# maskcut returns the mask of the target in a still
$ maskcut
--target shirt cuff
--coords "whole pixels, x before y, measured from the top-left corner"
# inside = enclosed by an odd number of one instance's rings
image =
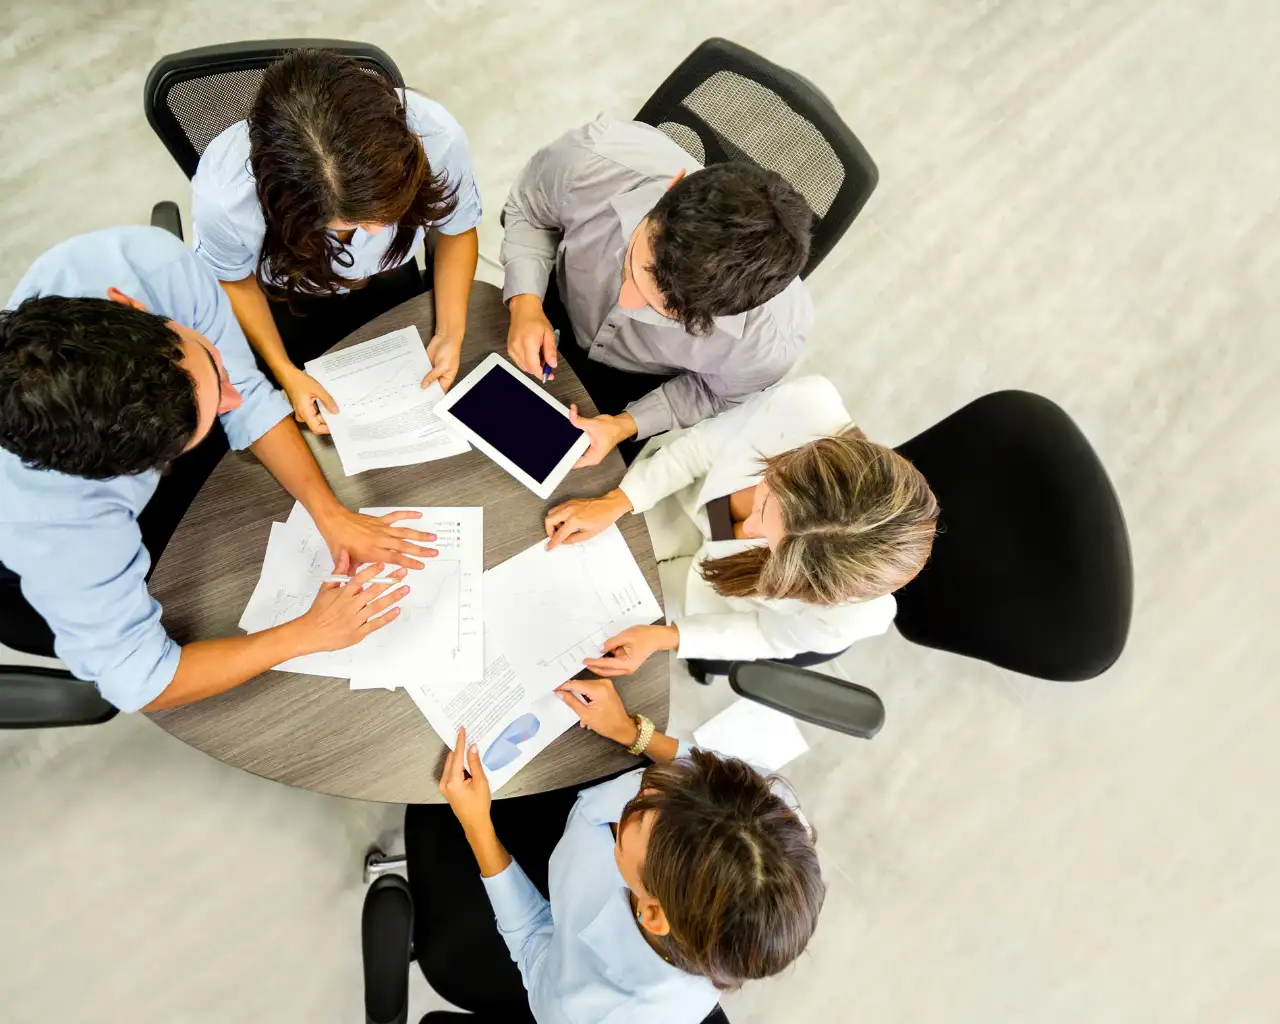
[[[491,877],[482,877],[482,881],[494,911],[499,927],[505,932],[514,932],[526,927],[542,910],[547,903],[517,862],[513,859],[503,871]]]
[[[553,262],[534,256],[519,256],[506,263],[504,269],[503,301],[508,304],[514,296],[521,294],[536,294],[540,300],[544,300]]]
[[[625,411],[630,414],[637,424],[636,440],[643,439],[672,429],[677,425],[671,410],[661,390],[657,388],[627,406]]]
[[[733,612],[721,614],[701,614],[679,619],[677,623],[680,637],[677,655],[681,660],[754,660],[759,656],[760,634],[757,617],[754,613]]]
[[[136,659],[131,659],[123,670],[99,681],[97,687],[102,697],[121,711],[128,713],[137,712],[151,703],[171,684],[176,674],[181,653],[181,647],[166,635],[163,639],[159,656],[153,668],[135,685],[120,685],[115,679],[132,675],[129,669],[137,669]]]
[[[222,415],[221,421],[231,448],[238,451],[248,448],[277,425],[281,420],[292,414],[292,408],[282,393],[274,388],[270,388],[270,392],[255,400],[251,408],[242,407]],[[264,380],[263,387],[269,387]]]

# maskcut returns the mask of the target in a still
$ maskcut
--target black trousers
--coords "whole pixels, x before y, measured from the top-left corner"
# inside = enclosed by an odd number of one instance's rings
[[[549,281],[543,305],[545,314],[553,326],[560,331],[559,351],[566,359],[602,414],[619,415],[627,406],[673,378],[675,374],[652,374],[627,372],[590,359],[587,353],[578,345],[567,313],[560,299],[556,276],[554,271]],[[621,443],[617,449],[628,466],[632,463],[643,447],[644,440],[632,439]]]
[[[446,805],[408,806],[405,823],[407,871],[415,906],[414,955],[430,986],[446,1000],[475,1014],[432,1014],[430,1020],[470,1021],[474,1024],[526,1024],[533,1021],[521,975],[495,925],[494,915],[473,856],[458,822]],[[548,793],[493,801],[493,823],[501,841],[541,893],[547,897],[549,859],[559,841],[579,790],[573,787]],[[728,1024],[718,1007],[703,1024]]]
[[[376,317],[428,289],[433,271],[429,256],[425,274],[414,259],[397,268],[371,276],[363,287],[339,295],[295,298],[292,304],[272,297],[269,306],[291,361],[299,368],[306,362],[321,355],[343,338]],[[258,365],[269,378],[275,380],[259,356]]]
[[[188,508],[229,447],[227,439],[219,422],[215,420],[211,433],[198,445],[174,461],[163,474],[154,495],[137,518],[142,540],[151,558],[151,573]],[[43,618],[26,600],[19,589],[19,577],[0,564],[0,643],[25,653],[44,656],[54,656],[53,632]]]

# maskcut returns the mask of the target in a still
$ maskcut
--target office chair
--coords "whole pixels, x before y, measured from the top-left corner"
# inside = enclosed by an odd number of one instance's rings
[[[77,679],[63,669],[18,665],[0,665],[0,729],[46,728],[102,724],[117,715],[117,709],[104,700],[92,684]]]
[[[636,115],[637,120],[659,128],[703,165],[733,160],[751,162],[781,174],[804,197],[815,216],[809,259],[800,277],[807,277],[834,247],[870,197],[878,181],[878,169],[868,153],[822,92],[805,78],[727,40],[715,37],[700,44],[664,81]]]
[[[897,593],[896,628],[913,643],[975,658],[1024,674],[1054,681],[1080,681],[1098,676],[1116,662],[1128,637],[1133,601],[1133,567],[1128,536],[1119,502],[1102,464],[1079,428],[1061,408],[1042,396],[1013,390],[992,393],[971,403],[896,449],[924,474],[940,503],[941,517],[930,560],[918,577]],[[803,654],[786,662],[689,662],[691,672],[704,683],[708,674],[727,674],[735,692],[807,721],[869,739],[883,722],[883,707],[873,692],[803,668],[840,655]]]
[[[389,56],[381,49],[368,43],[321,39],[281,39],[236,42],[197,48],[165,56],[153,66],[144,85],[143,102],[148,122],[189,179],[194,175],[201,155],[215,137],[233,124],[245,119],[256,97],[264,70],[290,51],[304,47],[331,50],[356,61],[368,73],[380,75],[396,88],[404,88],[403,76]],[[183,238],[179,209],[174,202],[163,201],[153,207],[151,223]]]

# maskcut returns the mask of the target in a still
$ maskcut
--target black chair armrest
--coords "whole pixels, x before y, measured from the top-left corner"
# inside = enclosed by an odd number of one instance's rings
[[[856,737],[870,739],[876,735],[884,723],[885,711],[883,702],[874,691],[841,679],[793,666],[770,661],[733,662],[729,672],[730,687],[738,694],[796,718]]]
[[[160,201],[153,206],[150,222],[152,226],[163,228],[182,241],[183,237],[180,210],[176,203],[171,201]]]
[[[119,710],[104,700],[92,684],[77,679],[64,670],[40,667],[0,665],[0,728],[23,729],[101,724],[114,717]]]

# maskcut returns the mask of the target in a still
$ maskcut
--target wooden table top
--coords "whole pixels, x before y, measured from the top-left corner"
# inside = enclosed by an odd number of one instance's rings
[[[271,671],[218,696],[148,716],[166,731],[221,761],[269,779],[334,795],[377,801],[413,803],[439,802],[437,783],[446,747],[404,691],[351,691],[347,680]],[[163,624],[179,643],[239,634],[237,624],[260,573],[271,522],[285,520],[294,501],[251,454],[233,452],[224,457],[191,506],[156,567],[149,590],[163,607]],[[485,509],[485,569],[501,563],[543,537],[544,510],[567,498],[600,495],[618,484],[625,468],[616,450],[599,466],[571,472],[549,502],[543,502],[479,451],[413,466],[344,475],[331,440],[304,433],[335,493],[347,507],[482,505]],[[581,729],[570,729],[501,790],[502,798],[585,783],[641,762],[611,742]],[[477,280],[472,291],[459,380],[490,352],[504,352],[509,317],[496,287]],[[629,711],[644,713],[664,729],[668,716],[669,675],[667,658],[654,657],[636,674],[616,681]],[[344,339],[334,350],[415,324],[425,342],[432,336],[433,297],[429,292],[392,309]],[[618,524],[659,602],[662,589],[643,517],[625,516]],[[562,362],[547,390],[557,399],[594,415],[596,408],[567,363]]]

